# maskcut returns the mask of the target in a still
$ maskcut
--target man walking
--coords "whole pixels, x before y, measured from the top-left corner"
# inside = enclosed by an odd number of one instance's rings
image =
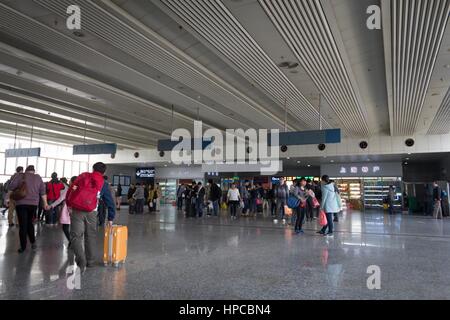
[[[433,218],[437,219],[441,219],[443,218],[442,214],[441,199],[441,189],[436,181],[433,184]]]
[[[218,216],[219,208],[219,201],[222,195],[222,190],[216,183],[215,184],[211,178],[208,182],[210,187],[209,199],[207,200],[211,201],[213,208],[213,214],[214,216]]]
[[[66,200],[68,207],[72,208],[70,233],[71,243],[70,250],[74,250],[75,260],[82,273],[89,267],[93,266],[95,261],[97,227],[97,211],[98,201],[101,197],[108,209],[108,225],[112,226],[116,210],[115,203],[108,185],[103,176],[106,170],[106,165],[100,162],[94,165],[92,174],[87,172],[80,175],[75,181],[68,191]]]
[[[280,185],[278,185],[275,191],[275,195],[277,200],[276,205],[276,211],[283,223],[287,223],[284,217],[284,208],[287,204],[287,200],[289,195],[289,189],[284,178],[280,178]],[[274,222],[278,222],[275,218]]]

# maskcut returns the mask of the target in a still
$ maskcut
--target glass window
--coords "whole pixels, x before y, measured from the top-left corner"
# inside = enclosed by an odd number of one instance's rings
[[[25,171],[27,164],[27,158],[25,157],[19,157],[21,158],[17,158],[17,166],[22,166],[24,169]]]
[[[73,161],[72,164],[72,176],[78,176],[80,173],[80,163],[76,161]]]
[[[15,173],[16,165],[16,158],[6,158],[6,170],[5,174],[10,175],[14,174]]]
[[[0,153],[0,175],[5,174],[5,155],[4,153]]]
[[[37,170],[37,157],[29,157],[31,158],[27,158],[27,166],[32,165],[36,168],[34,169]]]
[[[69,180],[71,176],[72,178],[72,161],[64,161],[64,175],[66,178],[67,176]]]
[[[80,165],[80,173],[88,172],[89,171],[88,168],[88,163],[86,162],[81,162]]]
[[[64,160],[56,160],[56,167],[55,172],[57,172],[58,176],[59,177],[63,177],[64,171]]]
[[[40,157],[37,161],[37,165],[36,172],[42,177],[46,177],[46,168],[47,158],[45,158]]]
[[[55,161],[56,163],[55,159],[47,159],[47,164],[46,175],[44,176],[49,177],[51,177],[51,175],[54,171],[55,173]]]

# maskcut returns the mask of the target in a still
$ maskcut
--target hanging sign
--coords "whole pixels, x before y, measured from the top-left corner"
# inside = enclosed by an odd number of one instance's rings
[[[41,148],[24,148],[20,149],[6,149],[5,154],[5,158],[27,157],[40,157],[41,152]]]

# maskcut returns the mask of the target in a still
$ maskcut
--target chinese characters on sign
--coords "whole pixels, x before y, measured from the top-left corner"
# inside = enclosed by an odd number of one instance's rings
[[[350,167],[350,168],[343,166],[342,166],[339,171],[341,174],[345,174],[349,173],[353,174],[364,173],[362,174],[377,173],[381,171],[381,170],[380,166],[371,166],[373,167],[365,166],[360,167],[354,166]]]

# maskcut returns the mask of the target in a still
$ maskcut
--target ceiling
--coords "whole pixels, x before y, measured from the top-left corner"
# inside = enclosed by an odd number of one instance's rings
[[[0,134],[16,134],[28,137],[32,132],[38,138],[68,143],[97,142],[116,142],[122,149],[150,148],[155,146],[158,139],[168,138],[174,128],[192,129],[194,120],[202,120],[205,128],[274,128],[292,130],[341,128],[346,137],[367,137],[373,135],[413,135],[418,133],[431,135],[450,133],[450,0],[418,1],[388,0],[210,0],[112,0],[0,0]],[[67,6],[75,4],[81,7],[81,31],[75,32],[66,28]],[[378,5],[382,8],[383,30],[369,30],[366,26],[369,5]]]

